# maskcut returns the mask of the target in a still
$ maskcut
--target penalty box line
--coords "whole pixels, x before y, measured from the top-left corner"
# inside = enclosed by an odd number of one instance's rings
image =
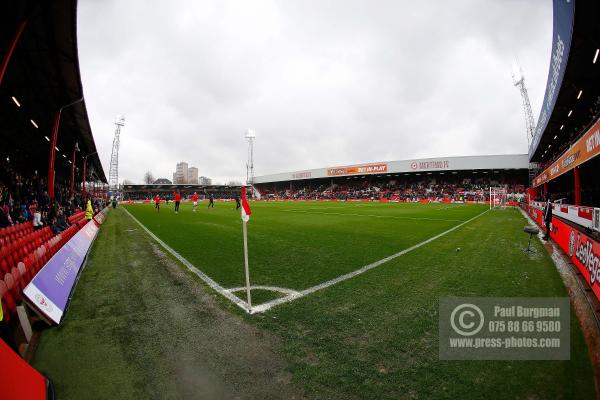
[[[182,263],[193,273],[213,289],[245,311],[250,312],[247,303],[242,300],[233,294],[231,291],[224,288],[211,278],[197,268],[186,259],[159,238],[137,219],[124,207],[122,207],[129,216],[151,237],[157,242],[167,251]],[[254,311],[253,307],[252,311]]]
[[[474,220],[490,210],[486,210],[481,213],[449,229],[426,240],[394,254],[372,263],[364,266],[359,269],[322,283],[290,295],[261,304],[252,309],[253,313],[261,313],[266,311],[275,306],[290,302],[320,290],[334,285],[357,276],[388,262],[436,240],[456,230]]]

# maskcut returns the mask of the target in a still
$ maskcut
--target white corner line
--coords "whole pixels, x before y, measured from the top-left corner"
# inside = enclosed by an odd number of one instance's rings
[[[207,275],[197,268],[186,259],[170,247],[160,239],[138,220],[124,207],[122,207],[129,216],[156,241],[166,250],[186,266],[191,272],[195,274],[213,289],[235,304],[246,312],[254,312],[254,308],[249,311],[247,303],[236,296],[229,290],[224,288]]]
[[[436,240],[446,235],[476,219],[491,210],[488,209],[464,222],[453,227],[424,241],[410,247],[394,254],[372,263],[364,266],[359,269],[306,289],[300,291],[296,294],[292,294],[285,297],[273,300],[253,307],[252,313],[261,313],[266,311],[275,306],[289,302],[300,298],[354,277],[364,273],[379,266]]]
[[[297,295],[298,293],[297,291],[292,289],[279,287],[259,285],[251,285],[249,289],[259,290],[263,290],[277,292],[287,295]],[[246,290],[245,286],[241,287],[237,287],[225,289],[227,292],[233,293]]]
[[[322,283],[300,291],[289,289],[267,286],[254,286],[251,288],[277,291],[286,294],[286,296],[258,305],[248,308],[248,304],[233,294],[238,288],[225,289],[211,278],[197,268],[186,259],[166,244],[138,220],[124,207],[122,207],[129,216],[156,241],[164,248],[213,289],[245,311],[251,314],[256,314],[265,312],[273,307],[293,301],[325,288],[329,287],[364,273],[379,266],[436,240],[454,231],[467,224],[491,210],[488,209],[473,217],[449,229],[426,240],[394,254],[372,263],[364,266],[356,270]]]

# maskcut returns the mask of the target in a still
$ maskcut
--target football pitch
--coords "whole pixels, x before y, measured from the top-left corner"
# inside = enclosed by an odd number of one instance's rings
[[[521,399],[595,399],[594,376],[585,340],[575,313],[571,311],[570,361],[443,361],[438,358],[438,313],[440,297],[546,297],[569,296],[553,263],[539,240],[532,241],[535,252],[526,254],[527,236],[521,231],[526,221],[517,209],[489,210],[486,205],[398,204],[351,202],[254,202],[248,228],[249,249],[252,287],[253,305],[270,304],[279,299],[289,299],[251,316],[195,276],[172,256],[165,257],[156,243],[158,239],[225,291],[245,286],[241,219],[234,203],[219,202],[210,210],[201,202],[195,214],[190,203],[182,204],[180,214],[173,213],[173,205],[162,205],[158,214],[151,204],[132,204],[112,210],[99,235],[76,290],[66,323],[42,336],[34,365],[56,380],[61,398],[109,398],[103,395],[90,395],[100,384],[112,398],[297,398],[336,399],[475,399],[500,398]],[[205,397],[207,377],[237,393]],[[207,305],[206,296],[196,293],[202,287],[215,305]],[[72,351],[64,354],[65,343],[70,343]],[[128,213],[156,237],[151,237]],[[233,292],[245,300],[245,292]],[[112,383],[119,381],[118,392]]]
[[[487,205],[419,204],[387,204],[364,202],[303,202],[256,202],[252,204],[253,215],[248,227],[252,293],[255,298],[253,311],[263,311],[282,302],[277,300],[291,301],[356,276],[416,249],[468,223],[488,211]],[[173,204],[162,204],[160,212],[156,212],[153,205],[128,205],[127,208],[136,219],[170,248],[215,282],[216,291],[231,292],[245,300],[245,294],[242,289],[245,284],[241,222],[233,202],[221,202],[214,208],[208,208],[202,202],[194,213],[190,203],[183,203],[179,213],[175,215]]]

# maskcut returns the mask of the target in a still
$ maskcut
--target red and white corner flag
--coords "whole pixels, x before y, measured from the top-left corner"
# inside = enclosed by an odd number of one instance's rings
[[[246,224],[249,220],[251,213],[250,207],[247,200],[246,195],[246,187],[242,185],[241,192],[241,200],[242,204],[241,211],[241,218],[243,222],[243,233],[244,253],[245,271],[246,285],[248,313],[252,313],[251,291],[250,280],[250,276],[248,258],[247,230]]]
[[[246,187],[242,185],[241,192],[241,200],[242,204],[241,211],[241,217],[244,222],[248,222],[251,214],[251,210],[246,196]]]

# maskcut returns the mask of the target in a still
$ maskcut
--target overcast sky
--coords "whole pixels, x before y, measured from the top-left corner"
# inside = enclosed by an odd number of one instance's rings
[[[365,162],[433,157],[527,152],[520,93],[512,84],[511,69],[517,57],[523,68],[536,120],[544,94],[552,41],[552,0],[367,1],[339,0],[224,1],[176,0],[80,0],[78,8],[78,33],[80,66],[90,121],[107,177],[116,115],[125,114],[126,123],[121,136],[119,178],[141,183],[145,170],[151,170],[155,177],[171,178],[177,161],[186,161],[199,168],[199,173],[220,182],[245,179],[246,144],[243,133],[249,128],[256,129],[255,175]]]

